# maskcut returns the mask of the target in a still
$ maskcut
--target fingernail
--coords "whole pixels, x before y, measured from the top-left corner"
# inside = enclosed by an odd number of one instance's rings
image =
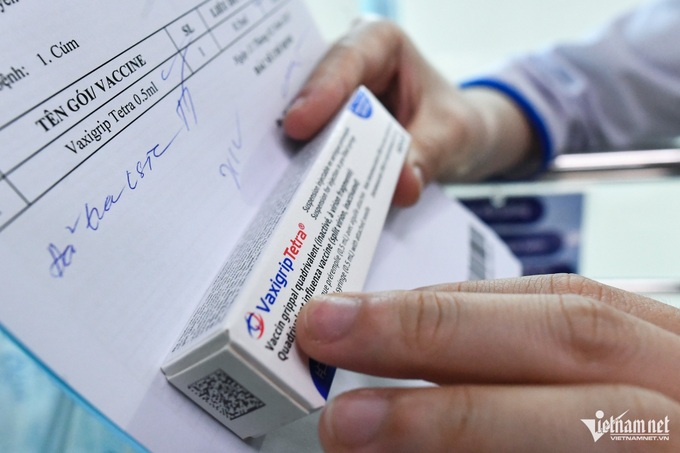
[[[422,168],[418,165],[416,164],[412,166],[413,170],[413,173],[417,180],[418,180],[420,187],[421,191],[425,184]]]
[[[389,406],[386,399],[370,391],[366,391],[340,397],[334,400],[326,407],[324,415],[324,425],[329,433],[336,442],[348,447],[358,447],[367,445],[375,439],[387,415]]]
[[[298,96],[290,105],[286,111],[286,113],[290,113],[290,112],[300,108],[305,104],[306,100],[306,96]]]
[[[315,297],[309,302],[304,313],[304,326],[310,338],[320,342],[331,342],[339,340],[351,330],[359,310],[360,300],[354,297],[334,295],[324,295]]]

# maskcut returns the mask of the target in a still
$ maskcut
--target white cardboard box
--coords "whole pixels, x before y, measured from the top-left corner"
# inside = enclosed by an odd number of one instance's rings
[[[204,296],[163,367],[168,380],[191,399],[242,438],[259,436],[324,406],[335,370],[303,356],[295,345],[295,322],[299,310],[314,294],[361,290],[377,244],[410,141],[408,134],[366,88],[360,87],[329,126],[294,158],[288,171]]]

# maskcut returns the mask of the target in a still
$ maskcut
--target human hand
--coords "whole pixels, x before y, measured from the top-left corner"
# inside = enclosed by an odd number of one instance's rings
[[[357,86],[363,84],[376,94],[397,119],[412,135],[412,147],[399,179],[394,198],[395,205],[410,205],[417,201],[425,183],[431,180],[468,181],[502,173],[526,159],[532,147],[532,133],[526,119],[513,102],[497,91],[483,88],[457,89],[443,77],[426,61],[403,31],[390,22],[364,21],[357,24],[348,35],[333,46],[314,71],[290,107],[284,120],[285,132],[294,139],[307,140],[320,130],[348,98]]]
[[[680,432],[676,432],[680,415],[680,310],[652,300],[572,275],[557,275],[442,285],[418,290],[372,294],[342,294],[312,298],[303,309],[298,320],[297,344],[310,356],[322,362],[363,373],[400,378],[421,378],[439,385],[434,387],[399,389],[365,389],[349,392],[331,401],[322,414],[318,427],[322,444],[328,452],[493,451],[551,452],[596,451],[680,451]],[[624,413],[623,420],[670,420],[670,441],[611,441],[607,435],[597,442],[580,419],[596,419],[596,411],[604,411],[604,421]]]

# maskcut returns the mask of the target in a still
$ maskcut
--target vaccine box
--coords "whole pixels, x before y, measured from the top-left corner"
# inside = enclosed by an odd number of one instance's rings
[[[302,306],[315,294],[361,290],[369,268],[410,142],[408,134],[366,88],[360,87],[332,122],[293,159],[288,170],[204,295],[162,368],[169,382],[240,437],[257,437],[318,409],[325,404],[335,369],[304,356],[296,346],[296,319]]]

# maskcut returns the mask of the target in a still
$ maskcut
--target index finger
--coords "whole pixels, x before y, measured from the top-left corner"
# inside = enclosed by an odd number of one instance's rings
[[[284,127],[287,134],[294,139],[307,140],[317,133],[331,118],[359,85],[363,84],[376,94],[385,92],[397,65],[397,59],[393,57],[398,54],[403,41],[403,35],[396,26],[387,22],[362,21],[347,35],[333,46],[313,71],[288,111],[284,120]]]
[[[520,383],[563,384],[598,383],[622,383],[640,386],[663,392],[677,399],[680,395],[680,385],[675,377],[680,371],[680,337],[605,304],[574,295],[485,294],[452,292],[407,291],[369,294],[363,293],[315,296],[302,308],[297,326],[297,340],[304,351],[321,362],[365,373],[400,378],[419,378],[442,384],[466,382],[515,384]]]
[[[680,334],[680,310],[671,306],[647,297],[597,282],[579,275],[567,274],[555,274],[519,278],[453,283],[431,286],[426,289],[433,291],[448,291],[482,293],[507,294],[571,294],[585,297],[603,302],[617,309],[649,322],[674,333]]]

